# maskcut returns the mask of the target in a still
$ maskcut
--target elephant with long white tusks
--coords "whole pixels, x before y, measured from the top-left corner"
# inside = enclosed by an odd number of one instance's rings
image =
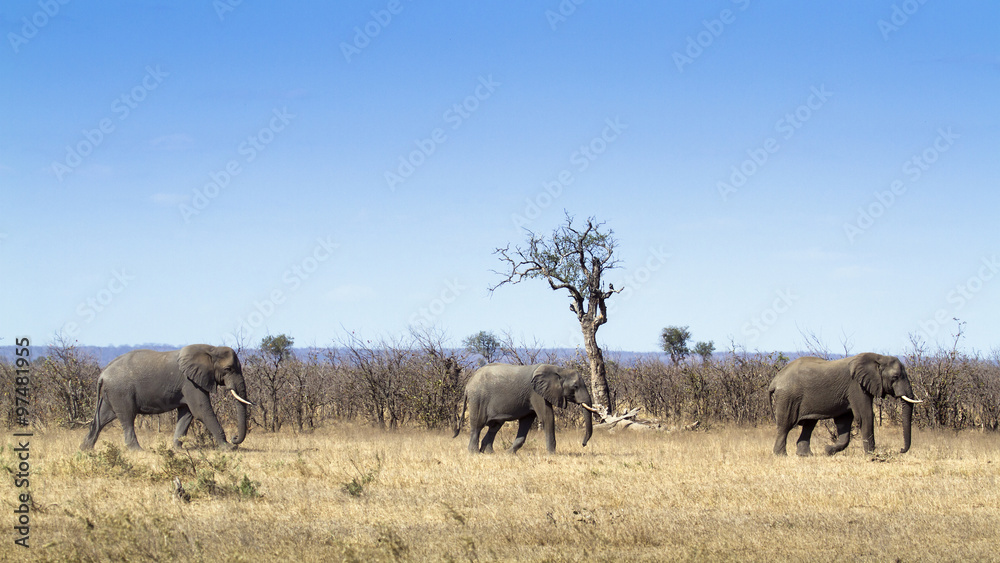
[[[811,434],[818,420],[833,418],[838,435],[834,444],[826,447],[826,454],[831,455],[845,449],[849,445],[852,425],[855,418],[860,419],[863,444],[866,453],[872,453],[875,449],[873,398],[891,396],[902,401],[903,454],[910,449],[913,405],[923,401],[916,400],[904,366],[897,358],[873,353],[863,353],[851,357],[830,361],[814,357],[802,357],[791,362],[778,373],[769,385],[769,393],[777,427],[777,435],[773,450],[776,455],[785,455],[788,432],[796,425],[801,425],[802,429],[797,442],[797,454],[801,456],[811,455],[810,444]]]
[[[464,406],[453,436],[459,435],[467,406],[469,411],[470,431],[469,452],[493,453],[493,440],[505,421],[519,420],[519,426],[510,450],[514,454],[524,443],[527,435],[537,417],[541,418],[548,452],[554,452],[556,446],[553,404],[564,409],[571,401],[584,407],[585,431],[582,443],[585,447],[593,432],[591,396],[579,371],[550,364],[527,365],[489,364],[476,371],[466,385]],[[480,433],[484,426],[489,427],[480,444]]]
[[[221,449],[232,449],[244,441],[247,431],[247,407],[253,404],[246,400],[246,386],[240,362],[235,351],[228,347],[218,347],[196,343],[174,351],[134,350],[116,358],[107,366],[98,378],[96,413],[89,432],[80,448],[84,450],[93,448],[102,429],[115,418],[120,419],[124,432],[125,444],[131,449],[140,449],[134,430],[134,421],[137,414],[158,414],[177,409],[178,419],[174,435],[174,446],[180,447],[180,438],[185,435],[193,419],[197,418],[213,436]],[[226,388],[237,401],[237,436],[229,443],[214,411],[208,395],[219,386]]]

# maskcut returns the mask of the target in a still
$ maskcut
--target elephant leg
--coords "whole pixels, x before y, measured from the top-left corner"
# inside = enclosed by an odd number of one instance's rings
[[[520,419],[519,420],[519,424],[515,439],[511,447],[510,452],[515,453],[522,447],[526,439],[526,437],[535,421],[536,417],[533,412],[531,414]]]
[[[855,417],[860,419],[861,425],[861,437],[865,453],[869,454],[873,453],[875,449],[874,428],[874,413],[869,400],[869,405],[860,409],[861,413],[854,413]]]
[[[487,432],[482,441],[479,451],[483,453],[494,453],[493,447],[493,443],[496,435],[503,424],[503,422],[496,421],[492,421],[487,423],[488,428]]]
[[[817,423],[817,420],[804,420],[800,423],[802,428],[796,444],[797,455],[802,456],[811,456],[812,454],[810,446],[811,435]]]
[[[99,435],[103,428],[117,417],[109,402],[101,400],[95,414],[95,419],[91,425],[91,429],[84,441],[81,445],[81,449],[88,450],[93,448],[97,440]]]
[[[849,445],[854,417],[853,412],[849,410],[845,413],[834,418],[838,435],[834,444],[826,447],[826,454],[832,455],[845,449]]]
[[[556,449],[555,429],[554,416],[554,412],[551,406],[548,406],[541,414],[541,420],[546,439],[546,448],[549,453],[554,453]]]
[[[177,409],[178,419],[174,434],[174,447],[178,449],[182,447],[180,440],[181,437],[185,436],[193,419],[193,415],[190,410],[186,405],[182,405]]]
[[[483,426],[475,424],[470,419],[470,440],[468,448],[470,453],[479,453],[480,436]]]
[[[187,407],[192,415],[199,420],[212,435],[220,448],[229,450],[237,448],[236,446],[227,442],[224,432],[212,408],[210,400],[207,394],[198,393],[191,396],[184,396],[187,403]]]
[[[130,449],[135,450],[142,450],[142,449],[138,442],[135,431],[135,423],[136,413],[133,407],[127,411],[120,414],[119,418],[123,428],[125,445]]]
[[[786,450],[787,436],[795,424],[777,424],[776,440],[773,449],[773,453],[776,455],[787,455]]]

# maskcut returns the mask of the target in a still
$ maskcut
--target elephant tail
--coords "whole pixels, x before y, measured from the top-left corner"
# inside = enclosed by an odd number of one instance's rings
[[[97,384],[97,397],[94,418],[91,424],[89,433],[81,445],[81,449],[86,450],[92,449],[95,443],[100,430],[100,416],[101,410],[104,400],[103,387],[104,381],[103,377],[99,377]]]
[[[103,391],[104,379],[99,376],[97,384],[97,398],[94,418],[91,425],[92,431],[96,433],[99,423],[101,407],[105,399]]]
[[[460,433],[462,428],[467,405],[468,400],[467,398],[467,394],[463,393],[463,404],[461,414],[458,420],[454,431],[453,438],[457,437]]]

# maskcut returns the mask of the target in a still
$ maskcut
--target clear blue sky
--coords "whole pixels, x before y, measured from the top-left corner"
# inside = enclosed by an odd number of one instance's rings
[[[694,339],[764,350],[801,350],[806,332],[818,335],[836,352],[846,339],[853,351],[905,352],[911,333],[946,346],[958,318],[966,322],[964,348],[987,352],[1000,345],[1000,167],[1000,6],[993,2],[685,2],[427,2],[413,1],[260,3],[70,2],[4,2],[0,97],[0,307],[5,343],[22,334],[44,344],[60,329],[83,344],[228,343],[242,324],[247,341],[286,332],[300,345],[327,345],[350,330],[366,339],[402,335],[413,322],[443,329],[452,344],[479,330],[503,331],[550,346],[573,347],[582,342],[567,296],[538,281],[487,292],[499,279],[494,248],[525,240],[524,227],[548,233],[569,214],[605,221],[618,238],[622,267],[607,278],[627,292],[617,296],[598,339],[610,350],[655,351],[662,327],[688,324]]]

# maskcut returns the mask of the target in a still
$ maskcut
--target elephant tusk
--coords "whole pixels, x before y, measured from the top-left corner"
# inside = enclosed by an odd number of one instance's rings
[[[254,404],[239,396],[235,391],[235,390],[232,389],[230,390],[233,396],[239,401],[247,405],[251,406]]]
[[[599,411],[595,408],[583,403],[581,403],[581,406],[586,409],[594,413],[598,413],[601,411]]]
[[[901,397],[901,399],[909,403],[914,404],[922,403],[923,401],[922,400],[918,400],[912,399],[905,395]]]

